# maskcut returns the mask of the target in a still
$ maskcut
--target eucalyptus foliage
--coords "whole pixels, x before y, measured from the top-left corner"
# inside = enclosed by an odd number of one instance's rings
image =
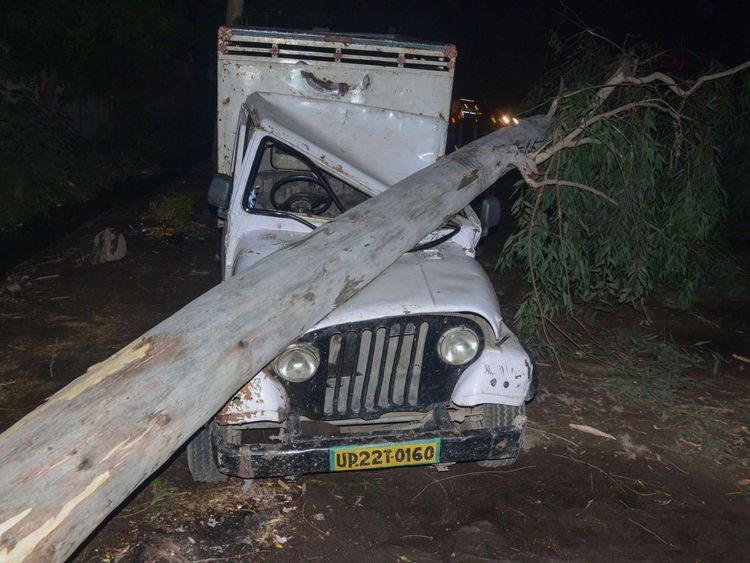
[[[645,85],[618,85],[603,102],[601,88],[619,67],[632,76],[644,76],[658,70],[674,76],[675,59],[668,53],[652,54],[647,48],[622,52],[587,38],[568,48],[560,46],[561,64],[544,78],[529,106],[558,96],[559,102],[548,146],[552,146],[589,119],[607,112],[617,112],[588,126],[577,140],[585,139],[585,144],[561,150],[540,165],[537,181],[558,179],[582,184],[602,193],[565,185],[519,186],[512,212],[518,228],[506,243],[497,266],[505,270],[518,261],[531,288],[518,310],[516,321],[520,329],[531,333],[542,321],[573,312],[582,302],[603,309],[620,302],[641,310],[648,295],[659,284],[679,289],[683,304],[689,303],[726,216],[726,195],[721,179],[723,137],[732,128],[738,107],[732,88],[732,78],[707,82],[688,97],[679,96],[658,80]],[[700,71],[715,71],[699,60]],[[690,85],[696,74],[679,84]]]

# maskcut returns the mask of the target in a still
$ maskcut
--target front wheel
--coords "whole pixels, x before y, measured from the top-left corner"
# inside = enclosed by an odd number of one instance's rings
[[[213,483],[226,481],[228,476],[220,472],[216,460],[214,449],[214,436],[223,431],[214,420],[201,429],[193,438],[187,447],[188,465],[192,476],[195,481]]]
[[[470,428],[494,428],[500,430],[515,430],[520,432],[521,436],[519,440],[518,447],[513,454],[501,459],[492,459],[477,461],[478,466],[485,468],[494,468],[507,466],[512,464],[516,461],[523,443],[523,438],[526,424],[525,407],[525,403],[517,406],[494,404],[485,404],[481,406],[481,416],[470,423]]]

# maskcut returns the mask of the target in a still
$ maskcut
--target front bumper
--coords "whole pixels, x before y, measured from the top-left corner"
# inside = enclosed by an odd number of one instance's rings
[[[518,429],[483,429],[460,432],[443,428],[432,430],[415,430],[328,436],[295,436],[284,443],[231,445],[219,439],[215,444],[218,467],[222,473],[243,478],[274,477],[315,473],[331,472],[331,449],[340,446],[362,446],[435,439],[440,439],[440,452],[439,463],[447,463],[493,459],[515,459],[518,455],[521,433]]]

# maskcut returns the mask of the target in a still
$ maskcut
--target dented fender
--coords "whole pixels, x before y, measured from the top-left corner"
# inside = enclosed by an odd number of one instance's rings
[[[533,375],[533,365],[532,360],[516,336],[503,324],[504,336],[496,343],[488,343],[480,357],[463,372],[453,390],[452,401],[459,406],[469,407],[487,403],[519,406],[528,398]]]
[[[286,391],[276,377],[266,371],[262,370],[249,382],[238,391],[234,396],[219,412],[216,418],[219,425],[230,425],[259,422],[280,422],[286,419],[289,409],[289,402]]]

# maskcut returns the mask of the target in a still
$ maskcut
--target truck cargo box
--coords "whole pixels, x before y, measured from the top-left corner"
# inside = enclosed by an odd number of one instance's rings
[[[276,93],[377,107],[447,120],[449,115],[456,52],[455,45],[432,43],[385,35],[335,35],[322,32],[295,32],[256,28],[233,28],[223,27],[219,29],[218,60],[218,171],[229,175],[240,106],[252,92]]]

